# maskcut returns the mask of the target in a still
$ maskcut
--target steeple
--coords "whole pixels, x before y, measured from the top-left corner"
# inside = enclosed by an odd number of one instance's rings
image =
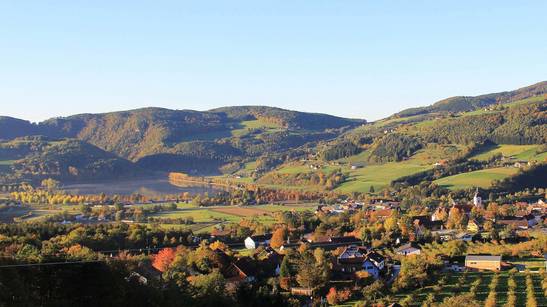
[[[473,199],[473,202],[474,206],[481,207],[482,209],[482,199],[479,195],[479,191],[477,186]]]

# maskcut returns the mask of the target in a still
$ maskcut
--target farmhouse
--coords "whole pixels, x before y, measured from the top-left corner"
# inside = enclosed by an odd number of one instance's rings
[[[365,247],[361,247],[353,245],[349,245],[351,246],[346,247],[342,253],[337,257],[338,270],[342,272],[355,272],[361,269],[363,262],[365,259],[365,254],[367,253],[367,249]]]
[[[467,255],[465,259],[465,267],[471,269],[488,270],[497,271],[501,270],[501,262],[502,256],[482,255]]]
[[[254,249],[260,246],[265,246],[269,245],[270,240],[272,236],[271,232],[270,234],[260,235],[255,235],[248,237],[244,240],[245,247],[248,249]]]
[[[345,273],[353,273],[361,270],[365,271],[376,279],[378,279],[382,270],[385,268],[385,258],[381,255],[373,251],[369,251],[364,247],[360,247],[352,245],[345,248],[343,252],[337,257],[336,269],[340,272]]]
[[[507,217],[499,220],[498,219],[497,224],[510,226],[511,227],[515,229],[528,229],[530,225],[529,224],[528,220],[524,218],[511,217]]]

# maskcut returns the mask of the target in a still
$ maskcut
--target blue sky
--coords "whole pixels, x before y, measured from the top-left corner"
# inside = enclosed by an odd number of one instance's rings
[[[427,104],[453,95],[472,95],[513,89],[547,79],[547,1],[541,1],[191,1],[5,1],[0,1],[0,114],[37,121],[52,117],[88,112],[104,112],[149,106],[204,110],[220,106],[258,104],[372,120],[384,117],[404,108]]]

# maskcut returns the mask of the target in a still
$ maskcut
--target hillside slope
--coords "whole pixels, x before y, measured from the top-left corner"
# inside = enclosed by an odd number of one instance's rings
[[[486,107],[495,104],[503,104],[515,101],[547,94],[547,81],[543,81],[535,84],[512,91],[508,91],[477,96],[459,96],[447,98],[425,107],[420,107],[407,109],[395,114],[394,117],[407,117],[416,115],[440,112],[447,112],[454,113],[471,111]]]
[[[131,162],[103,150],[95,146],[79,140],[71,139],[53,140],[43,137],[24,137],[0,143],[0,161],[4,161],[4,168],[0,169],[0,181],[5,182],[22,181],[38,181],[45,178],[53,178],[65,181],[75,181],[119,178],[137,175],[145,175],[144,171]]]

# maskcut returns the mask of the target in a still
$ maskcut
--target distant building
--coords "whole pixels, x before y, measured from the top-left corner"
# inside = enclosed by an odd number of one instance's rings
[[[501,270],[501,264],[502,256],[482,255],[467,255],[465,259],[465,268],[473,269],[499,271]]]
[[[396,250],[396,253],[400,255],[406,256],[411,255],[417,255],[421,254],[421,249],[416,245],[412,243],[408,243],[404,245],[403,245]]]
[[[248,249],[255,249],[260,246],[265,246],[269,245],[272,235],[273,234],[267,234],[263,235],[256,235],[248,237],[244,240],[245,247]]]
[[[516,229],[520,229],[524,230],[529,228],[530,227],[532,222],[530,220],[530,222],[525,218],[509,217],[505,217],[507,218],[501,219],[496,221],[497,224],[509,226],[512,228]]]
[[[482,207],[483,206],[482,202],[482,198],[479,196],[479,192],[477,187],[473,198],[473,202],[474,206],[478,207]]]
[[[377,280],[385,266],[385,258],[377,252],[369,251],[364,247],[352,245],[345,248],[343,252],[337,257],[336,269],[343,273],[353,273],[359,271],[365,271]]]

